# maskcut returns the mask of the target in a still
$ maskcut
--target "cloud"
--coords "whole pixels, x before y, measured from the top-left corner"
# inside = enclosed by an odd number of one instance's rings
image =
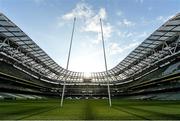
[[[107,13],[105,8],[101,8],[98,10],[94,10],[92,6],[84,2],[79,2],[81,3],[77,3],[74,9],[73,8],[70,12],[66,13],[59,18],[58,26],[60,26],[60,28],[63,24],[64,26],[63,21],[65,21],[66,22],[73,19],[75,17],[82,23],[79,28],[80,28],[81,32],[91,32],[96,34],[96,36],[95,43],[98,44],[100,42],[101,38],[101,31],[100,22],[100,18],[102,19],[103,27],[103,31],[105,40],[107,40],[107,38],[111,37],[111,35],[113,27],[110,23],[106,22],[107,17]]]
[[[119,16],[120,16],[124,13],[123,12],[119,10],[120,11],[117,11],[116,15]]]
[[[135,22],[129,21],[131,20],[124,19],[120,21],[117,23],[120,27],[121,26],[130,27],[135,26]]]
[[[86,32],[90,32],[97,33],[97,36],[95,41],[97,41],[94,43],[98,44],[101,40],[101,29],[100,22],[100,18],[102,19],[103,33],[105,40],[106,40],[110,37],[111,37],[112,32],[113,28],[111,24],[109,23],[105,23],[105,19],[107,18],[107,14],[105,9],[104,8],[100,8],[99,12],[95,15],[90,18],[92,19],[88,19],[85,23],[85,26],[82,27],[82,31]]]
[[[105,8],[100,8],[98,13],[96,14],[95,10],[93,10],[92,6],[89,5],[89,4],[82,2],[81,3],[77,3],[75,8],[73,9],[72,10],[72,11],[63,15],[62,18],[65,20],[70,20],[74,18],[75,17],[79,19],[83,19],[87,20],[92,18],[93,19],[97,17],[103,19],[107,18],[106,17],[106,12]]]
[[[99,16],[101,19],[105,19],[106,17],[106,12],[105,8],[101,8],[99,11]]]
[[[76,6],[71,12],[67,13],[62,16],[62,19],[66,20],[70,20],[74,18],[75,17],[79,18],[77,19],[81,19],[85,18],[85,19],[89,18],[94,14],[92,10],[91,6],[90,6],[87,4],[83,2],[76,4]]]
[[[172,15],[168,16],[158,16],[156,19],[156,20],[161,22],[165,22],[174,16],[175,15]]]
[[[123,52],[123,48],[120,47],[118,43],[112,42],[114,43],[110,43],[108,49],[108,50],[110,54],[111,55],[115,55]]]
[[[108,53],[111,55],[115,55],[120,54],[128,50],[133,49],[139,45],[139,42],[135,42],[128,44],[130,45],[123,46],[121,47],[118,43],[114,42],[110,43],[109,42],[108,49]]]
[[[134,42],[130,44],[129,45],[124,47],[124,50],[134,49],[136,47],[140,44],[139,42],[135,42],[134,44]]]
[[[120,36],[124,41],[124,39],[129,41],[125,42],[128,44],[126,45],[121,45],[115,42],[108,43],[107,48],[109,54],[111,55],[115,55],[122,54],[131,50],[132,50],[140,44],[148,35],[148,33],[146,32],[133,32],[123,31],[125,32],[121,31],[117,31],[118,36]]]
[[[117,31],[117,35],[122,38],[132,38],[132,36],[134,40],[136,40],[144,38],[148,36],[148,33],[146,32],[135,32],[121,31]]]
[[[155,19],[158,21],[164,21],[162,22],[166,21],[167,18],[166,18],[162,16],[159,16]]]
[[[141,38],[147,37],[149,34],[147,32],[143,32],[141,33],[137,33],[137,34],[136,38],[140,39]]]
[[[160,24],[160,25],[164,23],[173,17],[175,15],[167,15],[163,16],[161,15],[159,16],[158,16],[151,20],[147,18],[143,17],[140,18],[140,25],[146,26]]]
[[[117,31],[117,35],[122,38],[126,38],[131,37],[135,35],[135,33],[124,31]]]
[[[84,31],[91,32],[101,32],[100,25],[100,17],[102,20],[106,18],[106,10],[103,8],[102,7],[99,11],[99,13],[93,16],[89,19],[88,18],[85,22],[85,26],[83,28]],[[105,31],[106,31],[110,29],[110,26],[109,25],[105,26],[107,25],[103,25],[104,32]]]

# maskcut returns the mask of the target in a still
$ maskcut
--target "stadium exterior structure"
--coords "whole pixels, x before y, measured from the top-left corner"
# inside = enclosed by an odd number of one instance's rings
[[[160,86],[159,83],[163,83],[169,82],[169,80],[177,82],[179,78],[180,39],[180,13],[177,14],[165,23],[155,31],[147,38],[136,48],[123,60],[119,64],[113,68],[107,71],[101,72],[92,72],[88,78],[84,72],[75,72],[65,69],[60,66],[50,57],[27,35],[16,25],[4,15],[5,14],[0,13],[0,72],[1,84],[0,89],[4,91],[14,90],[14,92],[32,93],[36,94],[57,95],[62,91],[62,86],[65,80],[66,85],[69,85],[66,91],[68,95],[101,95],[99,96],[107,95],[106,87],[108,80],[112,87],[111,90],[113,96],[125,95],[129,94],[131,95],[139,93],[143,93],[144,94],[150,92],[155,89],[151,89],[153,85]],[[165,70],[174,64],[178,67],[173,73],[165,74]],[[176,88],[168,89],[168,91],[175,91]],[[162,90],[158,88],[157,92]],[[148,86],[149,90],[145,90]],[[147,80],[142,82],[142,79]],[[13,87],[13,84],[17,86]],[[20,88],[16,88],[19,86]],[[151,79],[149,78],[154,77]],[[100,86],[97,88],[95,87]]]

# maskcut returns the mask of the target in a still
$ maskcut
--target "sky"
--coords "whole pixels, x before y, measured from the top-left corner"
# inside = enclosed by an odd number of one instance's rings
[[[107,60],[108,69],[115,67],[120,62],[133,50],[168,19],[180,12],[180,0],[0,0],[0,12],[4,13],[5,15],[17,25],[55,61],[62,67],[66,68],[67,58],[73,23],[73,18],[76,17],[75,29],[70,60],[69,66],[69,70],[80,72],[96,72],[105,71],[102,43],[101,37],[100,18],[102,19]]]

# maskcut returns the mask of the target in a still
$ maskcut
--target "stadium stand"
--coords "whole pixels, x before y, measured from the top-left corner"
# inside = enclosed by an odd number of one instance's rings
[[[61,95],[64,82],[66,83],[65,97],[68,99],[90,99],[88,98],[97,99],[107,99],[107,82],[109,81],[111,96],[114,98],[122,98],[135,99],[154,100],[152,99],[161,100],[180,100],[179,90],[180,91],[180,24],[180,14],[178,14],[166,22],[146,39],[136,48],[121,62],[116,66],[106,72],[92,72],[87,80],[85,76],[84,72],[75,72],[64,69],[60,66],[52,59],[27,35],[16,25],[3,14],[0,12],[0,93],[0,99],[39,99],[50,96],[54,97],[58,97]]]

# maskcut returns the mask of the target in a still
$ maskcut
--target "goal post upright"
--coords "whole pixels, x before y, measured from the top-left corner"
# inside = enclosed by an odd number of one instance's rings
[[[76,17],[74,17],[73,25],[71,37],[69,49],[67,63],[66,68],[66,72],[68,70],[69,66],[70,57],[71,53],[72,44],[74,33],[75,27]],[[61,102],[60,106],[62,107],[63,106],[64,96],[66,86],[66,82],[65,82],[67,78],[65,77],[63,85],[63,88],[61,98]],[[66,74],[65,76],[67,76]]]
[[[108,77],[108,75],[107,63],[106,56],[105,45],[104,41],[103,28],[101,17],[100,19],[101,33],[102,37],[101,35],[102,39],[103,50],[104,58],[105,66],[105,70]],[[111,101],[111,96],[110,89],[109,80],[107,80],[108,92],[109,106],[111,107],[112,106]]]

